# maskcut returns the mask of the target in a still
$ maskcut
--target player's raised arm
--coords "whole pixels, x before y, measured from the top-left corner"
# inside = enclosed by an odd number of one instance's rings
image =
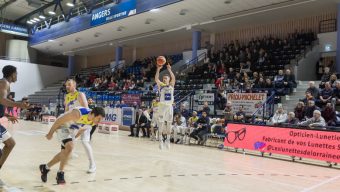
[[[172,71],[171,66],[168,62],[167,67],[167,69],[170,74],[170,79],[171,77],[170,84],[173,88],[174,87],[176,82],[176,78],[173,72]]]
[[[67,113],[62,116],[58,118],[52,126],[49,132],[46,136],[46,137],[49,141],[52,137],[55,131],[61,127],[64,124],[71,121],[77,121],[81,116],[80,112],[78,110],[74,110],[71,112]]]
[[[161,69],[163,66],[161,66],[157,65],[157,67],[155,77],[155,82],[156,82],[158,87],[160,87],[161,83],[162,83],[159,78],[159,74]]]

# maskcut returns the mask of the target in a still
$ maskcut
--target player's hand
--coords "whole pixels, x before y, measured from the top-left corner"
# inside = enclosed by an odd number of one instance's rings
[[[163,65],[155,65],[157,66],[157,70],[159,70],[163,68]]]
[[[168,64],[166,66],[168,70],[171,70],[171,66],[170,63],[166,63]]]
[[[46,137],[49,141],[50,140],[53,138],[53,134],[49,133],[46,135]]]
[[[18,123],[18,119],[14,116],[10,116],[6,118],[13,124]]]

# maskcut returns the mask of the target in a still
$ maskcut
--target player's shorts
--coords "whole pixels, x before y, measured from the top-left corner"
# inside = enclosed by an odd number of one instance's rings
[[[61,141],[61,149],[65,149],[65,145],[69,142],[73,141],[73,139],[71,138],[67,138],[69,139],[65,139]]]
[[[1,125],[0,126],[0,143],[2,143],[9,139],[10,137],[11,139],[11,134],[8,132],[6,128]]]
[[[173,106],[168,104],[160,104],[159,107],[158,112],[159,122],[165,122],[172,123],[173,119]]]

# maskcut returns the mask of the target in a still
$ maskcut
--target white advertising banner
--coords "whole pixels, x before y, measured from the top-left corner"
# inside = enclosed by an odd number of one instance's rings
[[[242,105],[245,113],[247,114],[245,115],[252,115],[257,109],[261,107],[261,104],[265,102],[267,98],[267,94],[265,93],[228,93],[227,96],[227,101],[232,103],[233,112],[235,113],[238,111],[240,106]],[[259,113],[262,113],[262,110],[260,110]]]
[[[106,107],[105,110],[105,117],[104,122],[110,122],[115,123],[119,125],[121,125],[122,121],[122,109],[120,108],[114,108]]]

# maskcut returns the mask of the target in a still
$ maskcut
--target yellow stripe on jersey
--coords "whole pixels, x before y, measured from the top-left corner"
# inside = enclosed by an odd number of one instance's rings
[[[91,111],[91,110],[84,108],[80,108],[78,109],[81,115],[81,118],[76,122],[77,124],[88,125],[93,125],[93,122],[88,119],[89,114]]]

